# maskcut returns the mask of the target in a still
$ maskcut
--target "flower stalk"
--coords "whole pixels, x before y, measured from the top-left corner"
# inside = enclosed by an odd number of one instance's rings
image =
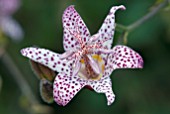
[[[8,53],[4,53],[1,58],[2,62],[6,65],[7,68],[11,73],[13,77],[16,82],[22,93],[25,97],[23,97],[27,99],[26,102],[27,105],[24,106],[24,108],[27,108],[25,109],[32,113],[42,113],[42,110],[44,114],[53,111],[52,108],[46,106],[39,103],[39,102],[35,96],[35,95],[32,91],[29,85],[24,78],[22,74],[13,61]]]
[[[141,18],[133,23],[127,26],[123,25],[117,23],[116,26],[116,31],[120,32],[120,33],[124,34],[123,37],[123,43],[126,44],[127,44],[128,39],[127,38],[129,33],[131,32],[141,25],[154,16],[163,8],[167,5],[168,5],[169,1],[170,0],[164,0],[164,1],[160,3],[160,4],[155,7],[149,12]]]
[[[0,74],[0,91],[1,93],[2,83],[2,78]]]

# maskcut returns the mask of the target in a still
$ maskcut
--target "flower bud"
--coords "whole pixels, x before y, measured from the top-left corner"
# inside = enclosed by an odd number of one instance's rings
[[[45,79],[41,79],[40,82],[40,94],[44,102],[49,103],[53,103],[53,84],[49,81]]]
[[[47,67],[46,67],[43,65],[39,63],[35,62],[31,60],[30,61],[30,62],[32,69],[39,79],[46,79],[51,82],[52,82],[56,74],[55,73],[55,72]]]

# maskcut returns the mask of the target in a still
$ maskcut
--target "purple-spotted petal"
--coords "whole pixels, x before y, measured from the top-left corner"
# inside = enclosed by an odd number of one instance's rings
[[[90,33],[88,29],[83,21],[80,16],[74,8],[74,6],[72,5],[68,7],[64,12],[62,20],[63,20],[64,36],[63,42],[64,48],[66,51],[74,48],[79,47],[79,45],[77,41],[79,40],[74,36],[79,35],[80,38],[79,39],[80,40],[83,42],[87,42],[90,36]]]
[[[108,49],[110,49],[112,44],[114,34],[115,28],[115,13],[118,9],[122,9],[125,10],[125,7],[122,5],[118,6],[115,6],[111,8],[109,13],[105,19],[101,27],[98,32],[100,35],[99,41],[100,39],[101,43],[103,40],[107,40],[102,43],[104,48],[105,47]]]
[[[90,86],[98,93],[105,93],[107,100],[107,105],[111,105],[114,101],[115,100],[115,96],[112,89],[112,83],[110,77],[105,77],[107,78],[103,78],[97,81],[89,81],[89,86]]]
[[[112,72],[112,71],[116,69],[129,68],[143,68],[143,60],[141,56],[136,52],[130,48],[126,46],[118,45],[119,46],[115,46],[113,49],[114,53],[109,55],[108,58],[108,59],[105,72],[108,77]]]
[[[60,55],[51,51],[47,50],[48,49],[37,48],[32,47],[28,48],[25,48],[21,50],[21,54],[26,57],[27,57],[32,60],[36,62],[40,63],[46,66],[55,71],[60,72],[66,72],[67,75],[71,76],[72,72],[72,70],[73,60],[71,60],[67,61],[66,59],[62,60],[60,59]]]
[[[78,91],[79,93],[80,89],[84,87],[86,83],[85,81],[76,76],[72,77],[69,76],[64,73],[59,73],[56,77],[54,81],[53,88],[53,95],[55,102],[59,105],[65,106],[77,93]]]

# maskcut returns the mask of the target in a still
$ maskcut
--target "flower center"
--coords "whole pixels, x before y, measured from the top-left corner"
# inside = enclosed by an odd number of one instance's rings
[[[61,60],[62,59],[68,58],[68,60],[71,59],[75,59],[75,61],[73,65],[73,76],[78,75],[83,78],[86,79],[88,79],[97,80],[101,78],[105,68],[105,63],[101,56],[94,53],[112,53],[112,50],[105,49],[102,45],[102,43],[103,43],[109,39],[105,39],[101,41],[100,41],[97,39],[101,36],[98,33],[94,35],[89,38],[89,41],[85,42],[83,41],[81,36],[80,33],[78,25],[76,28],[76,31],[72,32],[69,28],[68,30],[75,40],[77,41],[80,46],[79,48],[73,49],[69,51],[68,51],[61,56]],[[98,42],[95,41],[98,40]]]
[[[102,76],[102,75],[104,72],[105,67],[105,63],[101,56],[96,54],[92,55],[92,57],[96,63],[99,67],[100,72],[99,74],[95,72],[89,63],[88,63],[89,61],[87,57],[84,57],[84,58],[80,60],[81,66],[81,67],[78,73],[78,76],[84,79],[99,80]]]

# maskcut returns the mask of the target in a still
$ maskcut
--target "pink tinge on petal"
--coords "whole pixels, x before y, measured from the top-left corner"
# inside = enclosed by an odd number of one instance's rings
[[[62,20],[63,20],[64,36],[63,41],[64,49],[67,50],[74,49],[80,47],[79,42],[83,42],[84,43],[88,41],[90,36],[90,33],[88,29],[83,21],[80,16],[74,8],[74,6],[72,5],[68,7],[64,12]],[[80,38],[77,38],[78,37]]]
[[[111,8],[109,13],[105,19],[101,27],[98,32],[100,35],[99,41],[102,42],[104,40],[106,40],[102,43],[103,47],[104,47],[108,49],[110,49],[112,44],[114,34],[115,28],[115,13],[118,9],[122,9],[125,10],[125,7],[122,5],[118,6],[115,6]]]
[[[97,93],[105,93],[107,100],[107,105],[111,105],[114,101],[115,100],[115,96],[112,89],[112,83],[110,77],[105,77],[97,81],[90,81],[88,82],[89,86],[93,88]]]
[[[116,69],[131,68],[143,68],[143,62],[144,64],[142,57],[136,52],[130,48],[126,46],[118,45],[117,47],[116,45],[113,49],[114,53],[109,55],[108,58],[107,64],[106,66],[105,75],[109,76],[112,72],[112,71]]]
[[[86,82],[78,77],[77,76],[71,77],[68,76],[64,73],[59,73],[56,77],[54,81],[53,88],[53,96],[55,101],[58,105],[62,105],[63,106],[67,105],[67,102],[68,104],[71,100],[77,93],[78,92],[85,86]]]
[[[59,72],[66,72],[66,75],[67,73],[70,77],[72,74],[72,70],[73,60],[71,60],[67,61],[66,59],[62,60],[61,60],[59,56],[61,55],[58,54],[53,52],[46,49],[39,48],[29,47],[30,48],[25,48],[21,50],[21,54],[26,57],[36,62],[43,64],[43,65],[48,67],[53,70]]]

